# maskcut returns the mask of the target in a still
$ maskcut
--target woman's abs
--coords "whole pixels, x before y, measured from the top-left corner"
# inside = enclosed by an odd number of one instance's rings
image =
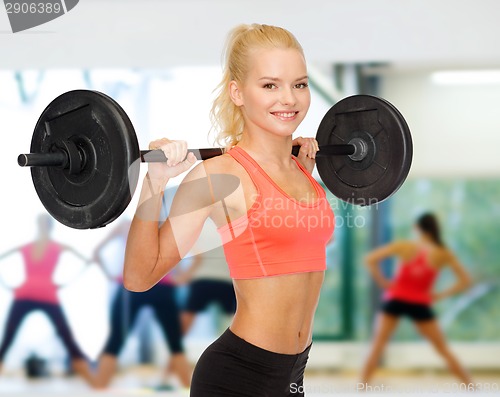
[[[248,280],[234,280],[237,302],[237,310],[230,328],[232,332],[248,342],[269,351],[284,354],[296,354],[302,352],[310,345],[312,337],[312,325],[324,276],[323,272],[304,273]]]

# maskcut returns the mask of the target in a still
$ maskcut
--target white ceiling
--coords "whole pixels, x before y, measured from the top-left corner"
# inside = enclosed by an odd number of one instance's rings
[[[280,25],[290,29],[302,43],[309,61],[321,64],[336,62],[387,62],[402,67],[500,67],[500,47],[498,43],[500,35],[500,0],[311,0],[307,1],[221,0],[81,0],[77,6],[67,14],[51,22],[25,32],[11,34],[6,13],[0,11],[0,68],[79,67],[148,67],[157,68],[175,65],[218,64],[226,32],[236,24],[256,22]]]

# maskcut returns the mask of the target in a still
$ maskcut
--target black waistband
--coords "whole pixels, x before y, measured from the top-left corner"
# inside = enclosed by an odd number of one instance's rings
[[[273,352],[254,345],[246,341],[235,334],[229,329],[229,328],[220,336],[219,341],[223,343],[237,353],[243,355],[248,358],[272,365],[279,366],[292,366],[300,361],[307,360],[312,343],[302,352],[297,354],[285,354]]]

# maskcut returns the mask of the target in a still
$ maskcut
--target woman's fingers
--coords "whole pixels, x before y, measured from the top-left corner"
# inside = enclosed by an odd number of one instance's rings
[[[314,138],[307,138],[299,137],[295,139],[294,139],[292,143],[294,145],[300,145],[299,155],[302,155],[307,157],[311,159],[315,159],[316,155],[316,153],[319,149],[318,141]]]
[[[150,174],[159,177],[174,177],[189,169],[196,161],[196,157],[190,152],[188,156],[188,147],[186,141],[178,140],[170,140],[166,138],[155,140],[149,144],[149,150],[161,150],[167,159],[166,163],[150,163],[149,166]]]
[[[177,140],[173,141],[166,138],[163,138],[158,140],[152,141],[149,145],[150,150],[162,150],[167,158],[167,166],[171,167],[175,166],[185,160],[187,155],[187,141]]]
[[[311,158],[315,159],[316,155],[316,153],[319,149],[319,147],[318,143],[315,138],[310,138],[311,154]]]
[[[160,139],[155,140],[151,142],[150,141],[149,148],[151,150],[155,150],[160,148],[160,147],[169,143],[172,142],[172,141],[166,138],[162,138]]]
[[[190,168],[197,160],[196,156],[191,152],[189,152],[185,160],[181,163],[182,167],[182,172],[183,172]]]
[[[160,148],[164,153],[168,160],[167,161],[167,166],[171,167],[178,163],[177,159],[179,155],[178,152],[178,144],[176,141],[172,141],[160,147]]]

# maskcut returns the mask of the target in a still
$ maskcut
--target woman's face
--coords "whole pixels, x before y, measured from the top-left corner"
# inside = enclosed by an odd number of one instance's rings
[[[304,58],[298,50],[292,49],[263,49],[252,51],[248,67],[249,72],[243,84],[232,83],[231,94],[236,105],[241,107],[245,121],[245,130],[258,130],[280,136],[291,136],[304,118],[310,105],[310,93],[308,85],[307,71]]]

